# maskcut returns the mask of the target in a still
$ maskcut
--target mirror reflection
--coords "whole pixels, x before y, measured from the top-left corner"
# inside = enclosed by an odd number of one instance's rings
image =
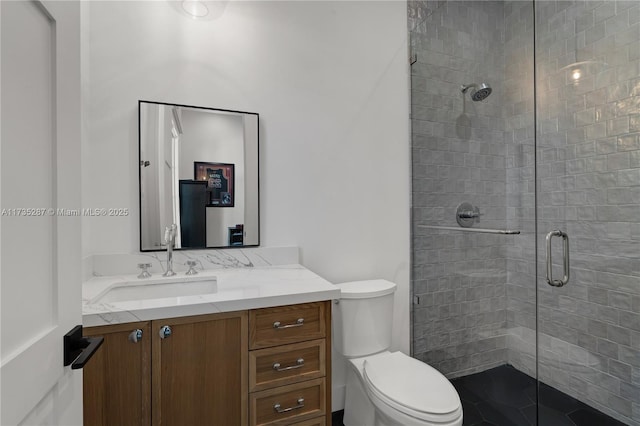
[[[166,246],[164,236],[166,227],[176,223],[175,249],[218,248],[259,245],[258,168],[258,114],[164,103],[139,101],[140,201],[141,251],[165,250]]]

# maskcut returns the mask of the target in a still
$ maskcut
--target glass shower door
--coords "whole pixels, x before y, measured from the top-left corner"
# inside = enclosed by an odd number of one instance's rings
[[[602,2],[582,1],[571,2],[535,1],[536,121],[537,262],[538,409],[538,424],[614,424],[605,415],[629,425],[640,425],[640,7],[637,2],[611,1]]]
[[[533,3],[528,1],[428,1],[409,1],[409,22],[412,59],[411,78],[413,174],[412,356],[432,366],[451,379],[462,400],[465,424],[524,425],[535,424],[537,408],[536,353],[536,298],[535,165]]]

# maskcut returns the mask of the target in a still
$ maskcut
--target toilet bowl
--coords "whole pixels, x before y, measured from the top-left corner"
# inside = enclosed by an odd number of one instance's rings
[[[460,399],[453,385],[439,372],[432,367],[401,352],[390,352],[393,306],[393,295],[397,285],[383,280],[374,280],[338,284],[342,292],[340,302],[334,306],[334,343],[338,351],[347,357],[348,363],[345,398],[344,425],[352,426],[461,426],[463,415]]]

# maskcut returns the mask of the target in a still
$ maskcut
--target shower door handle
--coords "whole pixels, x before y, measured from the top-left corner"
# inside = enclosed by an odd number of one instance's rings
[[[557,287],[562,287],[568,283],[570,276],[569,246],[569,238],[567,234],[560,230],[553,230],[546,235],[546,264],[547,268],[546,277],[547,282],[550,286]],[[552,272],[552,266],[551,241],[554,236],[562,237],[563,241],[563,264],[564,270],[562,280],[553,279]]]

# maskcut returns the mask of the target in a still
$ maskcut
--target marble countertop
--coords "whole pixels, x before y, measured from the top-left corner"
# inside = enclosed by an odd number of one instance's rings
[[[235,311],[336,299],[340,297],[339,288],[300,265],[281,265],[247,268],[231,268],[200,271],[196,278],[215,277],[217,281],[215,292],[203,295],[184,296],[102,303],[92,302],[112,288],[120,286],[127,282],[134,284],[144,284],[144,280],[132,275],[126,275],[91,278],[83,283],[83,323],[85,327],[152,320],[157,319]],[[184,272],[171,278],[153,277],[155,283],[159,279],[169,282],[185,279]]]

